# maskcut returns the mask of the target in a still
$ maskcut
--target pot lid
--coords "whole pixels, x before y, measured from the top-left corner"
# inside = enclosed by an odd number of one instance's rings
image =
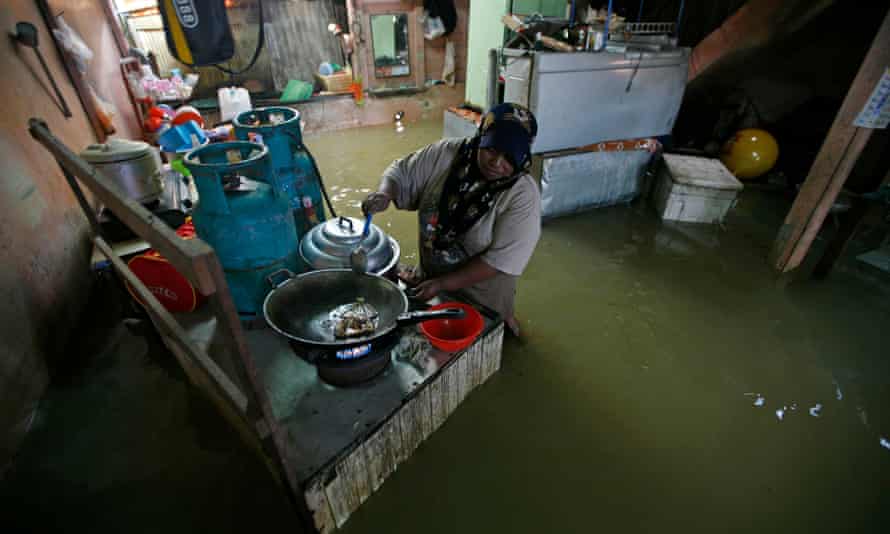
[[[82,158],[91,163],[109,163],[129,160],[145,156],[151,153],[151,147],[148,143],[123,139],[110,139],[105,143],[92,144],[86,147],[80,154]]]
[[[364,221],[356,218],[339,217],[315,226],[305,235],[300,244],[300,253],[306,263],[314,269],[337,268],[350,268],[350,254],[360,242]],[[398,260],[399,250],[397,243],[372,223],[369,230],[369,235],[362,243],[367,253],[368,271],[377,274],[383,274]]]

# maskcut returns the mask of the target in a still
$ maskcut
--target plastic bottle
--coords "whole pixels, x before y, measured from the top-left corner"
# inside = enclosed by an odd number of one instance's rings
[[[249,94],[246,89],[238,87],[226,87],[218,89],[218,95],[220,111],[220,118],[222,122],[228,121],[234,119],[238,114],[252,109]]]
[[[312,200],[309,196],[304,196],[302,200],[304,210],[304,214],[307,222],[307,226],[306,230],[310,229],[319,223],[319,221],[313,205]]]

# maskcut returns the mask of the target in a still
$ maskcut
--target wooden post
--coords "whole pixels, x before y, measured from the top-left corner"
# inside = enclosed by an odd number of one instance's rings
[[[771,262],[779,272],[789,272],[801,264],[871,134],[871,129],[856,127],[853,122],[866,103],[873,90],[890,63],[890,13],[888,13],[878,31],[849,91],[794,203],[778,233],[771,255]]]

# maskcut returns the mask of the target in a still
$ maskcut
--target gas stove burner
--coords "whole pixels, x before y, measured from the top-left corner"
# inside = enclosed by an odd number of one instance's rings
[[[329,385],[340,387],[346,387],[358,385],[369,381],[383,372],[389,365],[391,361],[391,352],[402,336],[401,328],[388,336],[384,342],[376,341],[371,351],[370,344],[358,344],[350,347],[334,350],[308,349],[295,344],[291,345],[294,351],[306,360],[316,366],[319,377]]]

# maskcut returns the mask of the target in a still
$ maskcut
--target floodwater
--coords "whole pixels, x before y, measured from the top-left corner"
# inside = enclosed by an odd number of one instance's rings
[[[644,203],[602,209],[545,223],[539,247],[519,285],[517,308],[524,338],[505,341],[502,368],[487,384],[476,390],[444,425],[351,517],[344,530],[349,533],[560,532],[890,532],[890,298],[849,274],[785,287],[778,284],[764,259],[787,205],[764,192],[747,191],[723,227],[663,224]],[[441,137],[441,121],[411,123],[399,134],[390,125],[306,136],[306,144],[316,157],[338,211],[358,218],[360,200],[376,185],[387,163]],[[416,261],[415,214],[391,210],[376,217],[374,222],[401,242],[406,259]]]

